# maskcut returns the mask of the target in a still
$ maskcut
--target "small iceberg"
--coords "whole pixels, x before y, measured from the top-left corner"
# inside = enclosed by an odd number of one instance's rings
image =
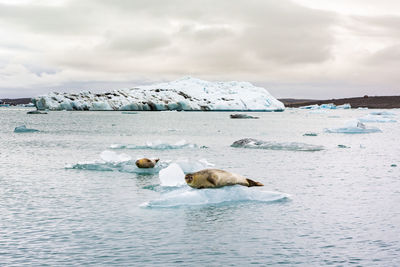
[[[308,133],[304,133],[303,136],[316,136],[319,134],[312,132],[306,132]]]
[[[179,159],[173,162],[177,164],[178,164],[184,173],[190,173],[199,171],[205,169],[214,167],[215,165],[209,162],[205,159],[194,160],[192,159]]]
[[[230,117],[232,119],[259,119],[259,117],[252,116],[245,114],[231,114]]]
[[[125,111],[121,112],[121,114],[138,114],[138,112],[130,111]]]
[[[362,117],[358,118],[359,121],[363,123],[368,122],[386,123],[392,123],[397,122],[397,121],[386,116],[377,115],[369,114]]]
[[[149,141],[144,144],[146,145],[133,145],[127,144],[129,145],[119,144],[112,144],[109,148],[116,149],[146,149],[163,150],[176,149],[191,148],[195,148],[199,147],[195,144],[188,143],[184,140],[179,141],[173,144],[165,143],[161,141],[157,140],[159,141],[151,142]]]
[[[317,104],[305,106],[298,107],[301,109],[309,109],[313,110],[318,109],[351,109],[351,105],[348,103],[336,106],[334,103],[330,103],[326,104],[317,105],[319,104]]]
[[[379,111],[374,111],[370,113],[371,115],[386,116],[395,116],[396,114],[392,112],[388,111],[381,111],[377,110]]]
[[[39,110],[34,110],[32,111],[28,111],[27,114],[49,114],[47,112],[37,111]]]
[[[163,169],[159,172],[159,177],[161,186],[180,186],[186,184],[185,179],[185,175],[183,171],[178,164],[175,163],[171,163],[167,168]]]
[[[14,130],[15,133],[22,133],[35,132],[39,132],[39,130],[35,129],[31,129],[26,127],[25,125],[23,125],[16,127]]]
[[[363,123],[357,120],[354,120],[347,122],[344,127],[338,128],[329,128],[325,129],[325,132],[330,133],[337,133],[354,134],[371,133],[380,132],[382,131],[378,128],[372,126],[368,127]]]
[[[351,147],[341,144],[337,145],[338,148],[349,148]]]
[[[292,142],[282,143],[270,141],[264,141],[251,138],[245,138],[234,142],[230,147],[249,148],[262,149],[277,150],[300,151],[319,151],[324,149],[324,147],[323,146],[307,144],[303,143],[296,142]]]
[[[161,195],[160,199],[153,200],[142,204],[141,207],[154,208],[170,208],[186,206],[194,206],[216,204],[223,204],[235,202],[254,202],[269,203],[289,200],[289,195],[279,192],[265,191],[258,188],[249,188],[238,185],[214,189],[193,189],[188,186],[184,186],[176,190],[170,191]]]
[[[300,109],[312,109],[310,110],[319,109],[320,108],[318,104],[315,104],[313,105],[302,106],[298,108]]]
[[[351,109],[351,105],[348,103],[345,104],[336,106],[337,109]]]

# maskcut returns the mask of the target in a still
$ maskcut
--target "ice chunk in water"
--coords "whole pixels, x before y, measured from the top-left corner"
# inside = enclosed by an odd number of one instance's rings
[[[167,168],[163,169],[159,172],[159,177],[161,184],[161,186],[178,186],[186,184],[185,179],[185,175],[183,171],[178,164],[174,163],[171,163]]]
[[[324,147],[323,146],[307,144],[303,143],[295,142],[288,142],[282,143],[270,141],[256,140],[258,139],[249,138],[245,138],[234,142],[230,147],[252,148],[262,149],[277,150],[301,151],[319,151],[324,149]]]
[[[207,160],[203,159],[198,160],[182,159],[178,159],[178,160],[174,162],[174,163],[178,164],[184,173],[188,173],[195,172],[212,167],[215,165],[213,164],[208,162]]]
[[[333,128],[325,129],[325,132],[332,133],[339,133],[354,134],[369,133],[380,132],[382,131],[378,128],[372,126],[368,127],[363,123],[357,120],[352,120],[345,123],[344,127],[338,128]]]
[[[39,132],[39,130],[35,129],[26,128],[26,126],[25,125],[21,125],[21,126],[16,127],[14,130],[15,133],[19,133],[34,132]]]
[[[131,160],[131,158],[129,155],[125,154],[118,154],[112,151],[106,150],[107,151],[103,151],[100,155],[101,159],[105,161],[106,162],[111,162],[115,163],[127,161]]]
[[[228,186],[216,189],[194,189],[187,187],[180,188],[180,189],[171,191],[162,195],[159,199],[144,203],[140,206],[146,207],[159,208],[163,208],[185,206],[192,206],[212,204],[218,204],[230,202],[257,201],[255,202],[268,202],[281,201],[289,198],[290,197],[286,194],[278,192],[264,191],[257,188],[249,188],[238,185],[234,186]]]
[[[396,114],[392,112],[388,111],[381,111],[377,110],[379,111],[374,111],[370,113],[371,115],[386,116],[395,116]]]

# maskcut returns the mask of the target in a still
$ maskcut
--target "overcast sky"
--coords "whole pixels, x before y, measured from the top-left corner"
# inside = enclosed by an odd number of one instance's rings
[[[394,0],[172,0],[0,0],[0,98],[11,97],[30,97],[54,91],[79,91],[83,89],[97,92],[177,79],[188,75],[207,80],[218,81],[238,80],[247,81],[266,88],[276,97],[314,98],[318,99],[370,95],[400,95],[400,1]]]

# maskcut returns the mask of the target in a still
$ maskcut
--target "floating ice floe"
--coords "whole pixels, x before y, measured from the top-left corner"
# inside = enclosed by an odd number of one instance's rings
[[[386,116],[395,116],[396,114],[392,112],[388,111],[378,111],[380,110],[376,111],[370,112],[371,115]]]
[[[348,103],[345,104],[336,106],[337,109],[351,109],[351,105]]]
[[[23,125],[16,127],[14,130],[15,133],[22,133],[35,132],[39,132],[39,130],[35,129],[31,129],[26,127],[25,125]]]
[[[227,186],[222,188],[212,189],[193,189],[188,186],[184,186],[175,190],[162,194],[160,198],[142,204],[141,207],[158,208],[169,208],[185,206],[194,206],[216,204],[223,204],[231,202],[247,202],[249,201],[267,203],[271,202],[284,201],[289,199],[289,195],[279,192],[265,191],[258,188],[250,188],[237,185],[233,186]]]
[[[115,171],[140,174],[155,174],[159,173],[163,177],[175,177],[172,171],[178,172],[178,174],[183,173],[194,172],[215,166],[204,159],[186,159],[184,158],[176,160],[172,162],[169,160],[164,160],[158,161],[154,168],[138,168],[135,163],[136,159],[132,160],[130,156],[126,154],[120,154],[106,150],[101,153],[100,156],[101,160],[97,160],[93,161],[67,165],[65,168],[69,169],[73,169],[97,171]],[[179,181],[174,179],[175,183],[167,182],[161,183],[164,185],[168,183],[171,186],[177,186],[183,184],[185,179],[181,179],[179,183],[175,181]],[[164,171],[162,175],[160,171]],[[166,172],[168,176],[164,176]]]
[[[282,143],[270,141],[264,141],[251,138],[245,138],[234,142],[230,147],[249,148],[262,149],[277,150],[300,151],[319,151],[324,149],[324,147],[322,146],[302,143],[296,142],[288,142]]]
[[[303,136],[316,136],[319,134],[312,132],[306,132],[308,133],[304,133]]]
[[[34,110],[32,111],[28,111],[27,114],[49,114],[47,112],[37,111],[39,110]]]
[[[373,122],[386,123],[390,123],[397,122],[397,121],[393,119],[386,116],[376,115],[369,114],[362,117],[358,118],[359,121],[364,123],[367,122]]]
[[[325,129],[325,132],[332,133],[337,133],[354,134],[369,133],[382,132],[379,128],[372,126],[367,127],[365,124],[357,120],[351,120],[346,123],[344,127],[336,128],[329,128]]]
[[[153,168],[138,168],[135,163],[136,160],[132,160],[130,156],[126,154],[118,154],[112,151],[103,151],[100,155],[101,160],[90,162],[79,163],[71,165],[68,165],[64,168],[71,169],[87,170],[96,171],[116,171],[132,173],[143,174],[157,174],[160,170],[168,165],[166,162],[160,162]]]
[[[257,117],[245,114],[231,114],[230,117],[232,119],[259,119],[259,117]]]
[[[117,110],[124,111],[155,110],[159,111],[168,110],[239,110],[284,111],[284,104],[271,95],[265,88],[257,87],[247,82],[210,82],[190,77],[186,77],[175,81],[146,86],[142,86],[130,89],[120,89],[105,93],[101,93],[81,92],[76,94],[72,93],[59,93],[55,92],[33,98],[33,102],[39,110],[49,109],[50,110]]]
[[[311,109],[313,110],[318,109],[351,109],[351,105],[347,103],[345,104],[336,106],[334,103],[330,103],[326,104],[323,104],[319,105],[317,104],[305,106],[299,107],[301,109]]]
[[[195,144],[188,143],[184,140],[181,140],[173,144],[167,143],[165,143],[159,140],[153,142],[149,141],[144,145],[140,145],[126,144],[128,145],[122,144],[112,144],[109,148],[116,149],[148,149],[161,150],[176,149],[191,148],[195,148],[199,147]]]

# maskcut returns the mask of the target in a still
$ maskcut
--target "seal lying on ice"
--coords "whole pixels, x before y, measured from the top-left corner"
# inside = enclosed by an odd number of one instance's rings
[[[200,189],[207,188],[216,188],[225,186],[229,186],[238,184],[244,186],[250,187],[255,186],[263,186],[263,184],[244,177],[240,175],[217,169],[207,169],[192,173],[186,174],[185,179],[186,183],[190,186],[194,188]]]
[[[142,159],[138,159],[135,163],[138,168],[154,168],[154,167],[159,160],[160,159],[156,159],[140,158]]]

